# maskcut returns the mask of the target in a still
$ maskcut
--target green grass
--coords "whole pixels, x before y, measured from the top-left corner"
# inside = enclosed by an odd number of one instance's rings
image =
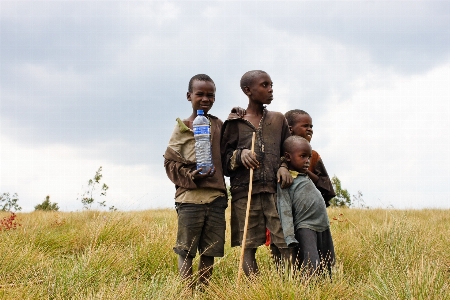
[[[256,253],[261,272],[258,277],[250,279],[243,277],[240,282],[236,282],[240,248],[230,248],[228,229],[225,256],[217,259],[210,286],[203,292],[189,290],[177,275],[176,263],[177,258],[172,249],[176,236],[176,214],[174,210],[154,210],[134,212],[38,212],[17,214],[20,226],[15,230],[0,231],[0,299],[224,299],[450,299],[450,210],[367,210],[328,208],[337,258],[332,281],[321,278],[308,279],[277,272],[270,258],[269,250],[263,246]],[[8,213],[1,213],[0,218],[7,217]]]

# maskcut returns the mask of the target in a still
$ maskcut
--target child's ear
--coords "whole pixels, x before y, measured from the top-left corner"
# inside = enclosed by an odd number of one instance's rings
[[[290,155],[291,154],[287,152],[286,151],[284,156],[286,161],[289,161],[287,162],[291,161]]]
[[[288,126],[289,130],[292,136],[293,133],[292,130],[292,126]]]
[[[188,101],[191,101],[191,93],[189,92],[187,92],[186,96]]]
[[[244,86],[243,90],[246,95],[249,96],[251,95],[251,92],[249,87],[248,86]]]

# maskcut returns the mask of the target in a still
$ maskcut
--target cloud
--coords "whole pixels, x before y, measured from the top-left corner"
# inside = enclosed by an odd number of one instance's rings
[[[450,3],[443,1],[416,1],[412,2],[392,1],[373,2],[361,1],[345,1],[323,2],[305,1],[293,3],[289,1],[268,2],[261,6],[254,6],[252,2],[241,2],[240,12],[246,12],[250,18],[279,30],[294,33],[299,36],[311,38],[319,37],[336,41],[369,53],[377,64],[394,68],[400,72],[422,72],[434,67],[448,58],[448,50],[450,46],[450,40],[448,34],[448,16],[450,12]]]
[[[342,182],[354,195],[358,189],[362,191],[369,206],[380,206],[385,207],[391,205],[397,208],[410,208],[431,207],[450,208],[448,179],[450,175],[450,105],[448,101],[450,94],[448,83],[450,76],[450,62],[421,75],[401,76],[392,72],[383,72],[367,73],[365,77],[354,81],[352,95],[344,101],[330,100],[327,113],[319,117],[315,123],[316,130],[313,144],[323,156],[329,172],[338,175]]]
[[[169,207],[173,205],[174,187],[165,177],[161,177],[162,163],[156,165],[145,163],[138,165],[130,165],[118,164],[103,158],[91,159],[87,156],[88,149],[51,144],[51,145],[18,144],[1,134],[0,139],[0,188],[1,192],[17,193],[19,197],[19,205],[26,211],[32,211],[36,205],[42,202],[46,196],[50,194],[50,201],[58,203],[61,210],[68,211],[82,210],[81,196],[87,189],[88,180],[93,178],[100,165],[103,169],[103,177],[101,182],[109,186],[106,197],[94,197],[96,202],[105,200],[108,207],[114,206],[120,210],[137,210],[154,208]],[[111,145],[107,151],[114,151],[115,146]],[[92,208],[100,208],[95,203]]]
[[[449,55],[448,20],[450,5],[444,2],[414,2],[405,6],[403,2],[319,2],[265,1],[258,5],[253,2],[223,1],[219,2],[187,1],[113,2],[109,1],[79,2],[40,1],[36,2],[2,1],[0,5],[0,51],[2,58],[0,69],[0,136],[9,146],[2,147],[2,189],[20,191],[20,197],[31,204],[52,192],[55,198],[70,202],[81,186],[102,164],[106,176],[108,171],[111,199],[142,199],[145,204],[153,205],[152,195],[157,195],[158,201],[171,207],[173,187],[165,176],[162,164],[162,156],[177,117],[185,118],[193,111],[186,97],[187,83],[192,75],[205,72],[214,79],[217,87],[216,102],[211,112],[224,120],[233,106],[246,107],[248,101],[238,86],[243,73],[252,69],[264,69],[274,80],[275,99],[268,109],[283,112],[293,108],[301,108],[312,114],[318,130],[313,142],[324,157],[327,167],[338,175],[351,192],[361,189],[368,199],[387,198],[376,191],[397,181],[405,196],[408,190],[418,194],[418,183],[408,188],[401,179],[415,174],[406,155],[412,150],[397,146],[398,141],[412,143],[410,127],[426,107],[435,107],[423,115],[431,120],[426,137],[436,151],[449,148],[439,132],[447,133],[448,127],[442,114],[449,106],[438,107],[436,101],[449,93],[442,83],[449,80],[449,75],[441,70],[441,80],[433,74],[448,66]],[[353,164],[371,171],[383,163],[385,169],[397,164],[398,157],[405,158],[396,174],[397,178],[381,181],[363,175]],[[421,196],[449,192],[440,184],[450,177],[447,171],[437,171],[434,194],[427,189]],[[368,145],[383,140],[392,144],[386,149],[372,154]],[[67,172],[75,185],[64,184],[55,170]],[[355,153],[343,158],[334,154],[348,151],[349,144]],[[123,192],[120,197],[112,198],[114,188],[121,186]],[[67,191],[53,192],[52,180]],[[36,182],[41,179],[41,184],[22,186],[21,182]],[[45,183],[37,170],[46,170]],[[154,183],[168,188],[153,191]],[[443,155],[444,166],[449,158]],[[54,163],[46,153],[59,162]],[[76,171],[82,165],[87,169]],[[119,174],[128,174],[129,180]],[[26,189],[32,186],[36,193]],[[390,109],[382,113],[382,107]],[[22,159],[13,153],[21,153]]]

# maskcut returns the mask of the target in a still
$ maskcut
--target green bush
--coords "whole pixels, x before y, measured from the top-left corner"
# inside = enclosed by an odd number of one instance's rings
[[[0,211],[10,211],[14,210],[17,211],[21,211],[22,208],[18,205],[18,196],[16,192],[11,198],[10,193],[2,193],[4,194],[0,195]]]
[[[45,199],[42,203],[35,206],[35,210],[50,211],[58,211],[59,209],[59,207],[57,203],[51,203],[49,199],[50,199],[50,196],[48,194]]]

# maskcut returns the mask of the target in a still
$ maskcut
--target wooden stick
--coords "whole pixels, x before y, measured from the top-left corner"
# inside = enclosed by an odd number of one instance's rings
[[[237,282],[239,282],[243,268],[243,261],[245,246],[247,234],[248,225],[248,221],[250,209],[252,191],[253,169],[254,168],[250,168],[250,177],[249,186],[248,197],[246,213],[243,236],[241,247],[241,252],[239,266],[238,273]],[[255,132],[253,132],[251,150],[252,155],[254,152],[255,136]]]

